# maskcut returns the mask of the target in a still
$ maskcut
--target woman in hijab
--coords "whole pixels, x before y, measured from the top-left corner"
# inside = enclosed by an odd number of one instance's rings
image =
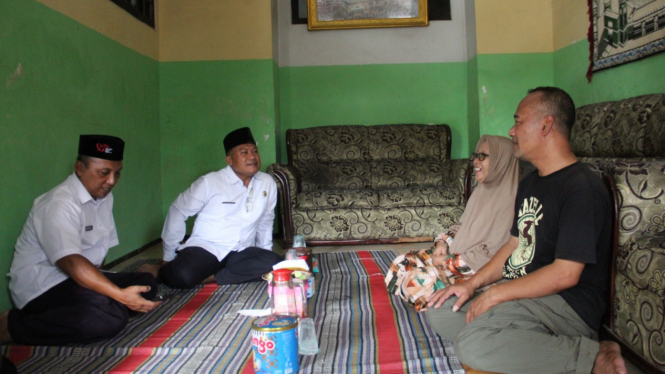
[[[452,227],[447,233],[437,236],[434,247],[398,256],[393,262],[386,277],[386,282],[389,292],[396,294],[415,306],[418,311],[425,310],[427,297],[433,292],[448,285],[461,282],[467,279],[488,262],[503,244],[509,239],[511,226],[514,214],[514,204],[519,178],[519,162],[513,155],[513,143],[509,138],[498,136],[482,135],[477,145],[476,152],[472,154],[474,176],[478,184],[471,195],[458,225]]]

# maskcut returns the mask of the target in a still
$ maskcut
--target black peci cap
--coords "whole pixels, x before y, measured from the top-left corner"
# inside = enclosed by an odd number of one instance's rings
[[[227,154],[235,147],[239,145],[246,144],[252,144],[257,145],[252,135],[251,131],[248,127],[244,127],[235,130],[231,132],[223,140],[225,151]]]
[[[124,145],[125,145],[124,141],[117,137],[105,135],[80,135],[78,153],[80,155],[115,161],[119,161],[123,160]]]

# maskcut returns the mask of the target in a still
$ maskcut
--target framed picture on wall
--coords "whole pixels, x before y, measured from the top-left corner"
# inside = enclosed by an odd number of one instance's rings
[[[308,14],[308,30],[317,30],[390,27],[421,26],[427,26],[429,22],[427,8],[427,0],[307,0]]]
[[[430,22],[435,21],[452,21],[450,0],[427,0],[427,6],[428,18]],[[307,0],[291,0],[291,5],[292,15],[291,20],[292,24],[300,24],[305,25],[308,23],[307,4]]]
[[[639,0],[633,1],[621,0],[615,1],[593,0],[589,2],[590,9],[592,33],[590,33],[591,55],[591,65],[589,73],[640,59],[658,53],[665,51],[665,0]]]

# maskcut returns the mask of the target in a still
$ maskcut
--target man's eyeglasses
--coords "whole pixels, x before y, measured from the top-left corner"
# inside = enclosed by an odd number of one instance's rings
[[[483,161],[488,157],[491,155],[484,153],[480,152],[478,153],[472,153],[470,159],[472,162],[474,159],[475,158],[479,160],[479,161]]]
[[[251,199],[252,199],[253,195],[253,188],[248,188],[246,196],[247,196],[246,205],[247,212],[250,212],[253,208],[253,203]]]

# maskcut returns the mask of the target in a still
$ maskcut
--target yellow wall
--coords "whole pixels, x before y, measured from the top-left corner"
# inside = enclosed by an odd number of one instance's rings
[[[478,54],[520,53],[553,52],[552,0],[475,0],[477,48]],[[581,3],[583,0],[575,0]]]
[[[36,0],[39,2],[114,40],[123,45],[146,56],[157,60],[159,55],[158,50],[158,34],[156,30],[136,19],[109,0]]]
[[[272,59],[272,33],[271,4],[270,0],[161,0],[158,19],[160,32],[160,61],[238,60],[247,59]]]
[[[554,0],[552,4],[553,12],[553,25],[554,35],[553,46],[555,51],[575,43],[581,40],[586,40],[589,23],[588,6],[586,1],[576,0]]]
[[[157,1],[157,31],[132,17],[109,0],[36,0],[41,3],[122,44],[144,55],[160,61],[238,60],[249,59],[268,59],[273,58],[271,6],[271,0],[165,0]],[[588,23],[587,2],[580,0],[475,0],[477,48],[479,54],[552,52],[586,38]]]
[[[129,48],[156,60],[163,61],[237,60],[250,59],[272,59],[272,25],[270,0],[166,0],[156,1],[157,24],[156,30],[137,20],[115,4],[108,0],[36,0],[43,4],[112,39]]]

